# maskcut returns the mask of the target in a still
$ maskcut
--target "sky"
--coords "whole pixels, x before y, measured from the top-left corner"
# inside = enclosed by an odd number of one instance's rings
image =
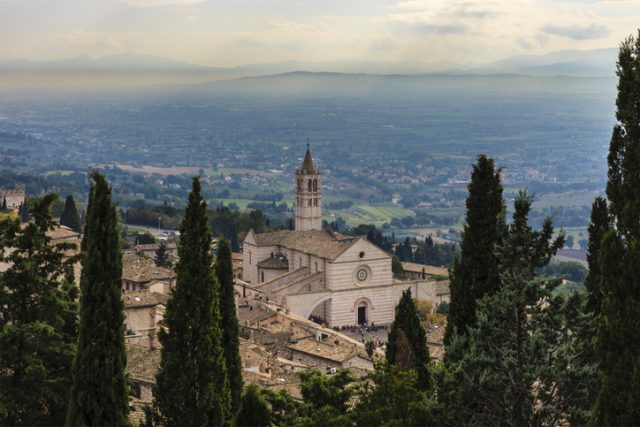
[[[484,63],[519,54],[539,54],[568,49],[584,50],[617,47],[620,41],[637,30],[640,25],[640,0],[584,0],[562,1],[534,0],[413,0],[397,1],[375,0],[0,0],[0,59],[54,60],[83,55],[95,57],[124,53],[152,54],[201,65],[226,67],[247,64],[280,62],[289,60],[310,61],[413,61],[467,64]]]

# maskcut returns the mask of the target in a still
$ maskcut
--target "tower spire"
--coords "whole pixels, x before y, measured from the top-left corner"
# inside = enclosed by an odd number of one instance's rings
[[[303,173],[309,174],[313,174],[317,173],[310,150],[310,144],[307,144],[307,149],[300,171]]]
[[[322,205],[321,180],[320,172],[316,169],[310,150],[310,146],[307,142],[307,150],[301,168],[296,171],[296,200],[295,223],[295,229],[300,231],[307,230],[321,230]]]

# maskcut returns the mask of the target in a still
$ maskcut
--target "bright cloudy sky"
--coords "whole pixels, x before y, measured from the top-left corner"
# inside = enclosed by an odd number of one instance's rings
[[[640,0],[599,1],[595,0],[554,1],[546,0],[418,0],[396,1],[374,0],[0,0],[0,58],[60,59],[85,54],[94,57],[127,52],[153,54],[210,66],[222,66],[290,60],[376,60],[391,61],[418,60],[427,62],[450,61],[466,64],[486,62],[515,54],[542,53],[566,49],[587,49],[613,47],[640,26]]]

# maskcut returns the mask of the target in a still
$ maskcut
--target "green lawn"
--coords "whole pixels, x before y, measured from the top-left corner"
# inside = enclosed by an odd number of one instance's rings
[[[356,226],[362,224],[373,224],[380,227],[383,223],[388,223],[394,218],[402,218],[408,216],[416,216],[413,211],[392,204],[378,205],[372,205],[361,203],[355,205],[348,209],[332,211],[324,210],[325,217],[329,216],[329,220],[339,217],[343,217],[349,226]]]

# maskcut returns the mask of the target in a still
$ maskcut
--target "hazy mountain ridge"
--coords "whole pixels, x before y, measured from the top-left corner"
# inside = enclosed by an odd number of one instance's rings
[[[382,61],[334,61],[322,62],[288,61],[270,64],[254,64],[235,67],[207,67],[152,55],[126,54],[111,55],[95,59],[85,56],[56,61],[9,60],[0,61],[0,88],[32,88],[53,86],[72,87],[147,86],[151,85],[194,84],[226,81],[229,87],[236,86],[235,79],[264,77],[281,80],[286,77],[293,86],[300,86],[302,76],[306,76],[306,83],[316,87],[330,76],[344,80],[347,75],[366,80],[358,83],[360,90],[366,90],[366,81],[378,80],[377,85],[384,79],[386,84],[402,78],[406,81],[416,78],[423,82],[429,75],[432,81],[455,81],[444,76],[472,79],[476,76],[500,75],[502,80],[513,81],[515,76],[544,77],[566,76],[584,78],[614,78],[616,49],[599,49],[588,51],[569,51],[555,52],[543,55],[520,55],[473,67],[447,62],[430,63],[419,61],[388,62]],[[256,86],[260,80],[253,80],[252,85]],[[299,87],[305,92],[310,88]],[[482,85],[482,79],[475,78]],[[347,87],[352,93],[354,88]],[[243,91],[247,88],[238,87]]]
[[[587,71],[587,75],[594,76],[593,71],[598,70],[597,76],[607,76],[615,61],[617,49],[612,48],[581,51],[575,50],[561,51],[540,55],[518,55],[487,63],[472,66],[446,61],[433,62],[417,61],[331,61],[317,62],[292,60],[275,63],[261,63],[229,67],[209,67],[154,55],[127,53],[111,55],[98,58],[91,58],[85,55],[61,60],[39,61],[26,59],[0,60],[0,70],[22,69],[41,70],[58,70],[62,69],[75,70],[173,70],[198,71],[225,74],[253,75],[258,74],[275,74],[296,71],[391,74],[454,73],[507,73],[522,74],[527,70],[534,70],[539,67],[551,68],[565,64],[574,64],[577,73],[582,67]]]
[[[410,97],[451,92],[496,93],[516,92],[521,93],[609,93],[615,89],[615,77],[530,76],[513,74],[456,74],[438,73],[415,75],[391,74],[387,75],[360,73],[312,72],[298,71],[293,72],[254,77],[244,77],[235,79],[180,86],[182,90],[191,90],[199,92],[303,96],[313,95],[342,96],[366,95],[379,96],[393,96],[398,95]]]

